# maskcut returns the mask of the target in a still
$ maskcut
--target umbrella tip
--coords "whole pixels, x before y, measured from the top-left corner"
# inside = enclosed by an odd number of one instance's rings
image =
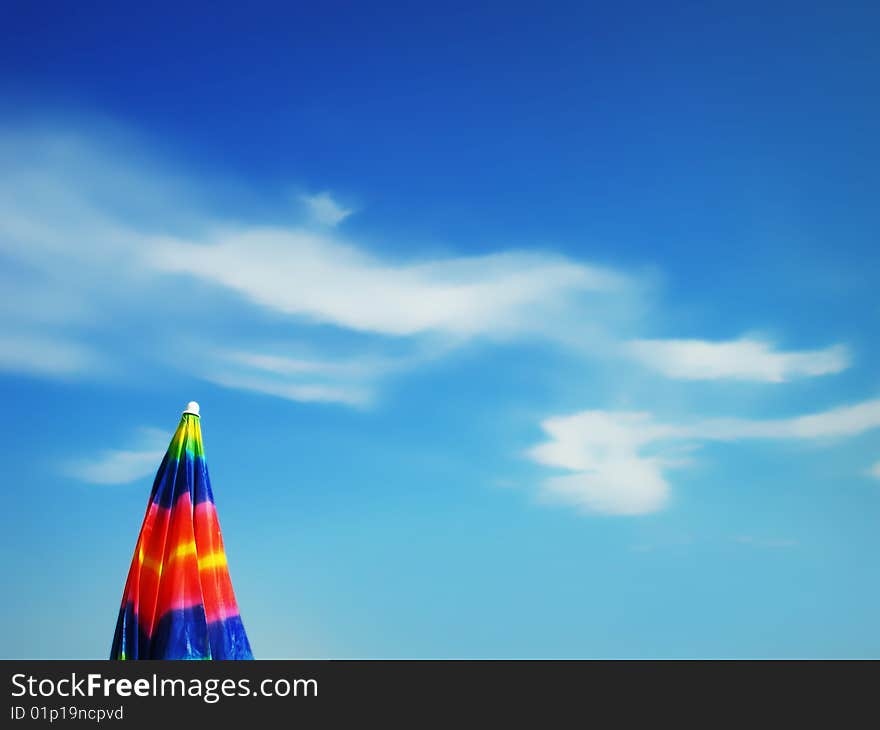
[[[199,405],[196,401],[191,401],[187,404],[186,409],[182,412],[185,414],[190,414],[198,416],[200,415],[199,409]]]

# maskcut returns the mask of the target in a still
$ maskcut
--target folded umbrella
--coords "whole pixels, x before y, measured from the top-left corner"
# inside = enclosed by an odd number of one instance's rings
[[[156,476],[125,586],[110,659],[253,659],[252,652],[239,613],[231,582],[202,443],[198,403],[190,402],[185,410]]]

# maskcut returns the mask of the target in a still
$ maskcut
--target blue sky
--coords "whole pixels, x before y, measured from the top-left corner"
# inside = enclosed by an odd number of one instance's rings
[[[197,400],[234,587],[257,657],[875,657],[880,655],[877,516],[880,511],[879,249],[879,12],[864,3],[817,7],[780,3],[567,3],[389,4],[120,6],[10,4],[0,43],[0,420],[5,510],[0,517],[0,653],[6,657],[104,657],[108,653],[120,597],[153,475],[186,401]]]

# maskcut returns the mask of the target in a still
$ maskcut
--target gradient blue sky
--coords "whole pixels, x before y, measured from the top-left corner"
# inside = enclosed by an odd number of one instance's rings
[[[7,657],[102,657],[108,654],[123,584],[155,469],[186,401],[197,399],[233,581],[257,657],[859,657],[879,655],[880,380],[879,371],[880,10],[867,3],[492,3],[156,4],[7,2],[0,37],[0,440],[4,509],[0,515],[0,655]]]

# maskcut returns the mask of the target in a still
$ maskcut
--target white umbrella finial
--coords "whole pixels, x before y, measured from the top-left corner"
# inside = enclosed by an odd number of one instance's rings
[[[194,415],[199,416],[200,414],[199,404],[194,401],[190,401],[187,405],[185,410],[182,412],[185,414],[190,414]]]

